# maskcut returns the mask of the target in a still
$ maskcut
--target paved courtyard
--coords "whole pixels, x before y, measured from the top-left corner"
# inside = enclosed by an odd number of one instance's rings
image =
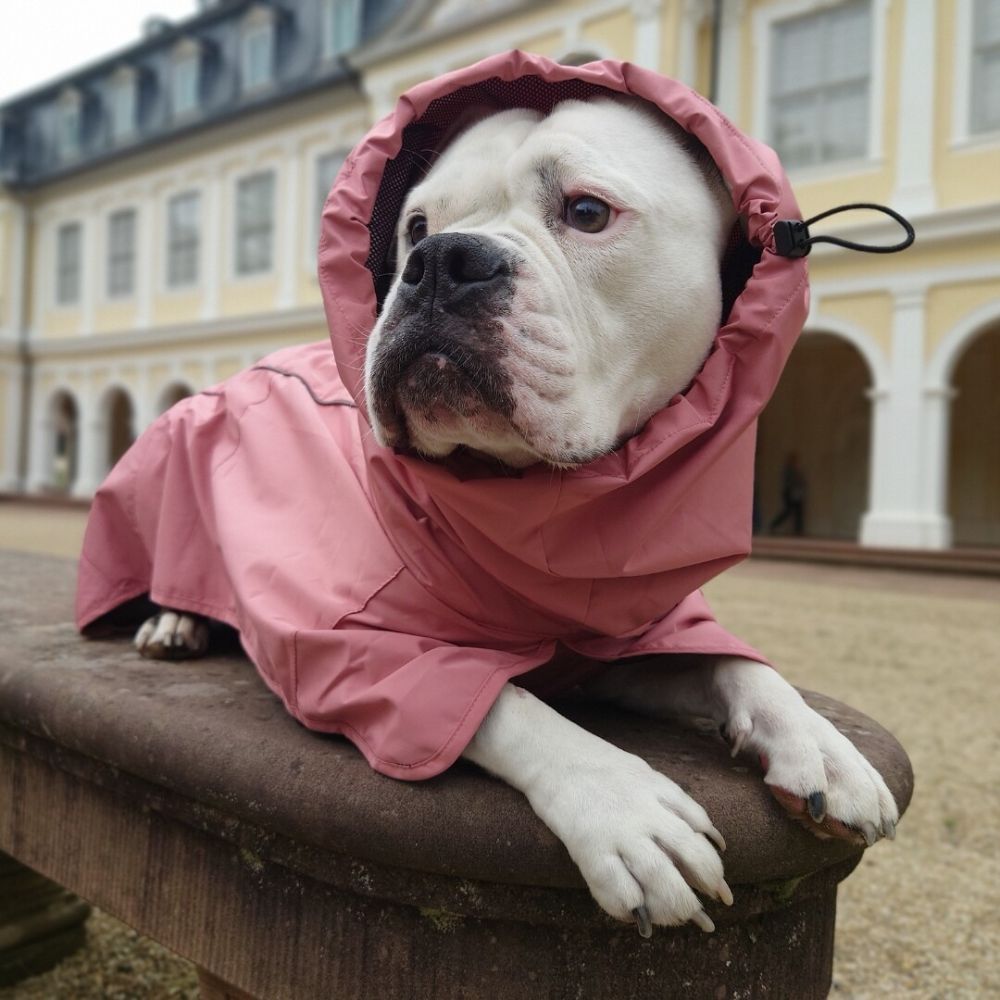
[[[752,561],[715,580],[706,590],[722,623],[771,655],[792,683],[826,692],[872,715],[897,736],[911,756],[917,780],[914,798],[894,844],[878,844],[840,888],[834,997],[861,1000],[902,997],[955,1000],[1000,996],[1000,847],[1000,727],[997,723],[997,692],[1000,675],[1000,580]],[[197,998],[192,967],[101,913],[92,921],[90,946],[53,972],[0,992],[0,1000],[56,1000]],[[78,511],[0,503],[0,547],[72,556],[78,550],[85,515]]]

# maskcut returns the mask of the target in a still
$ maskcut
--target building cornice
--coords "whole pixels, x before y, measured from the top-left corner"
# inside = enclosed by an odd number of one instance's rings
[[[1000,201],[914,214],[908,217],[915,230],[917,245],[1000,234]],[[818,225],[815,233],[830,234],[857,242],[876,245],[886,245],[898,242],[902,235],[899,225],[884,216],[872,216],[873,221],[842,227]],[[815,244],[810,255],[819,260],[843,252],[841,248],[828,244]]]
[[[33,359],[46,360],[84,353],[88,355],[110,354],[119,351],[134,351],[216,339],[238,339],[250,334],[284,331],[320,325],[325,329],[326,323],[325,316],[321,305],[300,308],[177,325],[154,327],[142,332],[129,331],[114,333],[54,338],[29,338],[28,353]]]

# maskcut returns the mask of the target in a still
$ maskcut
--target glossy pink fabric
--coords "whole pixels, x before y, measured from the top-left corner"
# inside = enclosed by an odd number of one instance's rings
[[[509,678],[549,694],[574,684],[584,662],[659,652],[701,652],[763,657],[717,625],[697,588],[749,552],[755,425],[805,319],[808,297],[805,263],[773,254],[772,226],[776,219],[800,216],[774,153],[746,137],[695,92],[647,70],[608,61],[573,68],[514,51],[411,89],[349,156],[325,207],[320,248],[320,278],[332,341],[279,352],[252,369],[177,405],[154,424],[114,469],[95,498],[80,564],[76,622],[82,629],[125,600],[147,592],[159,604],[209,615],[235,626],[265,681],[305,726],[348,736],[380,772],[407,779],[432,777],[455,761]],[[398,156],[409,124],[451,119],[464,103],[533,103],[567,95],[566,87],[629,92],[654,103],[700,139],[724,171],[752,242],[764,251],[695,382],[618,451],[572,472],[536,467],[506,478],[422,461],[377,446],[366,422],[360,381],[365,343],[378,309],[369,258],[395,222],[386,209],[389,161]],[[419,124],[418,133],[423,143],[440,134]]]

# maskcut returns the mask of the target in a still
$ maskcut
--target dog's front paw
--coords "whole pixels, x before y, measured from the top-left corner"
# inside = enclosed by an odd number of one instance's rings
[[[724,851],[725,843],[702,807],[671,780],[650,767],[644,760],[596,739],[587,756],[567,766],[564,773],[547,775],[546,787],[529,796],[536,811],[564,843],[599,905],[612,916],[622,921],[635,921],[644,938],[651,935],[652,924],[677,925],[692,921],[707,932],[715,929],[694,890],[731,906],[732,894],[724,879],[722,862],[708,838]]]
[[[134,645],[141,655],[148,658],[173,660],[195,658],[204,655],[208,647],[209,629],[207,620],[199,616],[163,609],[141,625],[134,638]]]
[[[853,744],[827,720],[807,705],[798,693],[774,671],[759,664],[738,664],[731,678],[727,698],[729,716],[723,731],[732,744],[734,757],[741,749],[755,752],[765,772],[765,782],[778,802],[790,815],[820,837],[834,837],[872,845],[881,836],[893,839],[899,815],[896,803],[883,778]],[[724,675],[719,678],[724,687],[727,682]]]

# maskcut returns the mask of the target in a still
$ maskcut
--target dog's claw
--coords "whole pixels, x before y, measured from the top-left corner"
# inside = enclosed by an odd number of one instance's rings
[[[715,929],[715,925],[709,916],[702,909],[691,916],[691,922],[695,923],[702,930],[707,933],[712,933]]]
[[[718,898],[727,906],[733,906],[733,895],[731,890],[727,883],[723,880],[721,880],[717,890]]]
[[[641,937],[645,939],[651,938],[652,934],[652,925],[648,911],[645,906],[640,906],[631,911],[637,925],[638,931]]]
[[[884,819],[882,826],[882,834],[889,840],[895,840],[896,834],[896,825],[891,819]]]
[[[705,835],[713,842],[720,853],[725,853],[727,846],[725,840],[721,833],[712,825],[709,830]]]
[[[863,821],[860,826],[861,833],[868,847],[872,846],[878,838],[877,832],[873,824],[868,821]]]
[[[810,818],[817,823],[821,823],[825,818],[827,809],[826,798],[823,792],[818,791],[810,794],[807,800],[807,807]]]

